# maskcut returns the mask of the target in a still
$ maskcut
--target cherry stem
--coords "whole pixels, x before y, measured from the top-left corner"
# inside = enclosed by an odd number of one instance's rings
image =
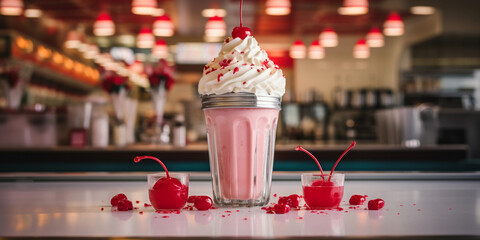
[[[320,170],[322,177],[323,178],[324,173],[322,168],[319,162],[316,158],[315,156],[314,156],[308,151],[300,146],[298,146],[294,149],[297,151],[302,151],[306,153],[312,158],[314,159],[318,166]]]
[[[164,164],[161,160],[155,157],[151,156],[137,156],[134,158],[134,162],[137,163],[144,159],[152,159],[160,163],[164,169],[166,173],[167,178],[170,178],[168,170]]]
[[[243,0],[240,0],[240,27],[244,27],[242,25],[242,10]]]
[[[354,141],[352,141],[351,144],[342,154],[337,160],[334,165],[330,173],[330,175],[328,181],[330,181],[332,175],[334,171],[334,170],[339,162],[348,151],[353,148],[356,144],[356,142]]]

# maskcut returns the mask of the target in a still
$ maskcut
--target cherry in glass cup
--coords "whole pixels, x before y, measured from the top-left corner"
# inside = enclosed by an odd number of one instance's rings
[[[326,174],[321,174],[305,173],[301,175],[301,176],[304,199],[307,205],[312,209],[329,209],[338,208],[343,197],[344,189],[344,181],[345,175],[340,173],[336,173],[332,175]]]
[[[189,174],[183,173],[170,174],[168,177],[165,173],[147,174],[148,180],[149,196],[150,202],[156,210],[177,210],[182,209],[185,205],[188,198]]]

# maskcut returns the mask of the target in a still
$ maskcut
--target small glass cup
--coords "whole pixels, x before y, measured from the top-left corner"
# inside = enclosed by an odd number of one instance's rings
[[[157,173],[155,174],[147,174],[148,182],[149,196],[150,202],[155,209],[156,210],[177,210],[182,209],[185,205],[187,201],[188,197],[189,181],[189,174],[183,173],[170,174],[170,179],[166,178],[166,173]],[[163,181],[157,184],[158,180]]]
[[[301,176],[304,199],[308,206],[313,209],[329,209],[338,208],[343,197],[344,189],[344,181],[345,175],[340,173],[336,173],[331,176],[328,174],[319,174],[305,173],[301,175]]]

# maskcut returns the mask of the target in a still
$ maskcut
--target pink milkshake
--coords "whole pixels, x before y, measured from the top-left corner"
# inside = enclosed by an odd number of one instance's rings
[[[206,122],[214,201],[218,206],[263,206],[269,201],[276,130],[278,115],[281,108],[281,98],[285,91],[285,79],[281,70],[268,57],[265,51],[261,49],[256,41],[245,28],[238,27],[233,30],[232,37],[226,39],[218,56],[205,66],[198,90],[202,98],[202,107],[204,111]]]

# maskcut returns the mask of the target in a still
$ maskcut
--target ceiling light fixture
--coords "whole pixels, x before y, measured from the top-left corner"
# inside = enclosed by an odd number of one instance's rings
[[[157,1],[155,0],[133,0],[132,3],[132,7],[131,9],[132,13],[139,15],[150,15],[154,14],[158,6]]]
[[[42,16],[43,15],[43,11],[41,9],[35,8],[27,8],[29,9],[25,9],[24,14],[25,17],[30,18],[38,18]]]
[[[136,44],[138,48],[151,48],[154,46],[155,42],[155,38],[152,32],[149,28],[143,28],[139,33],[137,36],[137,39]]]
[[[435,13],[435,8],[431,6],[414,6],[410,8],[410,12],[415,15],[431,15]]]
[[[201,13],[203,17],[208,17],[208,18],[216,16],[220,17],[224,17],[228,14],[227,13],[225,9],[215,8],[209,8],[207,9],[203,9]]]
[[[294,59],[298,59],[305,58],[306,54],[306,47],[302,40],[296,40],[290,48],[289,51],[289,56]]]
[[[308,52],[308,57],[311,59],[323,59],[325,56],[325,50],[322,46],[319,40],[314,40],[309,47]]]
[[[381,31],[377,27],[373,27],[366,36],[366,41],[368,46],[374,48],[383,47],[384,45],[384,37]]]
[[[1,0],[0,3],[0,14],[4,15],[13,16],[18,16],[22,14],[24,5],[22,0]]]
[[[205,26],[205,36],[210,37],[222,37],[226,35],[226,25],[222,17],[216,16],[209,18]]]
[[[267,15],[277,15],[275,16],[282,15],[286,15],[290,14],[291,10],[291,5],[290,0],[267,0],[265,4],[266,8],[266,10],[265,10]]]
[[[383,32],[386,36],[399,36],[403,35],[404,31],[404,24],[400,16],[397,12],[392,12],[384,23],[384,27]]]
[[[152,51],[152,55],[157,58],[160,59],[164,59],[168,57],[169,53],[168,45],[166,43],[163,39],[158,39],[156,42],[154,47]]]
[[[369,3],[368,5],[368,0],[344,0],[343,2],[343,6],[339,8],[338,9],[338,13],[342,15],[362,15],[368,13],[369,8],[368,10]]]
[[[370,50],[367,44],[365,39],[359,39],[355,45],[353,51],[353,56],[354,58],[363,59],[369,58],[370,54]]]
[[[114,34],[115,32],[115,25],[110,15],[106,12],[101,12],[103,13],[100,13],[93,25],[93,31],[94,35],[99,36],[110,36]]]
[[[336,32],[331,28],[325,28],[321,33],[319,36],[320,41],[323,47],[334,47],[338,46],[338,36]]]
[[[174,35],[174,26],[170,18],[165,14],[164,15],[157,17],[153,25],[153,34],[156,36],[169,37]]]

